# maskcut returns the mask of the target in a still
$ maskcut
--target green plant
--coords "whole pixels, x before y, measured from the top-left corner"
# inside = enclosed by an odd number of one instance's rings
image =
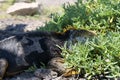
[[[24,71],[27,72],[32,72],[36,70],[37,69],[39,68],[37,67],[42,68],[46,68],[46,65],[44,63],[40,62],[41,66],[36,66],[35,63],[32,67],[31,65],[27,70]]]
[[[1,12],[2,10],[5,11],[6,11],[9,6],[13,4],[14,4],[15,0],[7,0],[6,2],[1,4],[0,7]]]
[[[80,43],[77,43],[73,45],[71,45],[70,49],[66,48],[66,44],[63,48],[60,49],[62,49],[62,53],[66,61],[65,63],[69,68],[72,67],[79,71],[81,76],[85,77],[87,79],[91,79],[96,78],[100,79],[102,78],[101,76],[108,78],[113,78],[120,77],[120,47],[119,48],[120,42],[120,38],[119,34],[120,34],[119,32],[110,32],[106,34],[102,34],[95,38],[90,41],[88,39],[84,44]]]
[[[72,67],[79,71],[80,75],[88,79],[90,79],[97,78],[101,80],[102,77],[111,78],[120,77],[120,46],[119,48],[120,42],[120,0],[86,0],[86,2],[83,2],[83,0],[79,0],[73,5],[69,5],[71,4],[65,5],[63,6],[64,10],[64,14],[62,15],[55,14],[52,16],[52,20],[50,22],[46,23],[45,27],[41,28],[40,29],[48,31],[56,31],[61,32],[62,30],[70,25],[75,27],[78,28],[84,28],[94,30],[95,30],[100,33],[99,34],[98,36],[90,41],[88,40],[84,43],[86,44],[78,43],[77,43],[73,45],[71,44],[69,49],[65,46],[61,48],[62,50],[62,54],[64,57],[66,61],[65,63],[67,66],[68,67]]]
[[[26,70],[24,71],[27,72],[31,72],[35,71],[38,67],[35,65],[34,65],[30,67]],[[41,65],[40,67],[42,68],[46,68],[45,64],[41,62],[40,61]]]
[[[32,72],[36,70],[38,68],[34,65],[30,67],[26,70],[24,71],[27,72]]]
[[[62,25],[61,26],[62,18],[65,16],[61,17],[63,16],[57,14],[56,12],[55,14],[54,14],[50,17],[52,17],[52,20],[48,22],[45,23],[47,24],[43,27],[41,27],[37,30],[51,31],[60,31],[58,32],[62,31],[63,28],[61,27]]]
[[[87,27],[90,29],[94,29],[102,31],[110,30],[114,30],[115,31],[119,29],[118,27],[119,25],[117,24],[118,20],[116,19],[120,17],[120,12],[119,14],[120,8],[119,10],[120,6],[120,1],[118,0],[117,1],[109,0],[105,1],[101,0],[89,0],[88,2],[84,3],[81,2],[81,0],[77,0],[80,2],[76,3],[76,11],[77,9],[79,10],[78,14],[81,14],[79,17],[79,15],[76,17],[71,18],[71,20],[75,23],[72,23],[78,27],[82,27],[80,26]],[[69,12],[68,10],[68,14],[70,14]],[[82,11],[82,14],[81,13]]]
[[[120,0],[104,0],[106,1],[100,0],[88,0],[85,2],[82,1],[84,0],[78,0],[74,5],[68,4],[63,6],[64,10],[64,14],[62,15],[53,15],[52,21],[48,22],[45,27],[45,28],[49,28],[50,26],[50,30],[59,31],[61,31],[61,29],[65,28],[69,25],[74,26],[77,28],[85,28],[93,30],[96,30],[101,32],[105,32],[109,30],[110,31],[115,31],[120,30],[120,18],[119,20],[120,16]]]

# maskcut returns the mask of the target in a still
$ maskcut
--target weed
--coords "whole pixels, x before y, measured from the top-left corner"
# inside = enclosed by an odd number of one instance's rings
[[[65,45],[62,49],[61,47],[62,51],[62,53],[66,61],[66,63],[65,63],[69,68],[73,67],[77,70],[79,71],[81,76],[86,78],[88,79],[97,78],[101,79],[100,75],[101,76],[102,75],[103,77],[110,78],[120,77],[120,64],[119,66],[120,62],[119,60],[120,58],[120,49],[119,44],[120,46],[120,41],[119,41],[120,39],[119,32],[110,32],[106,34],[102,34],[95,38],[90,41],[88,40],[84,43],[86,44],[79,43],[75,43],[77,44],[72,45],[70,49],[66,48],[66,46]]]
[[[120,0],[109,0],[105,1],[101,0],[86,0],[88,1],[84,2],[84,4],[82,0],[78,0],[74,5],[68,4],[63,6],[64,10],[64,14],[60,15],[56,14],[54,14],[51,21],[47,23],[46,22],[45,31],[48,27],[48,29],[56,31],[62,31],[62,29],[67,27],[68,25],[75,26],[77,28],[85,28],[93,30],[96,30],[102,32],[111,31],[115,31],[120,30],[120,18],[119,20],[120,16]]]

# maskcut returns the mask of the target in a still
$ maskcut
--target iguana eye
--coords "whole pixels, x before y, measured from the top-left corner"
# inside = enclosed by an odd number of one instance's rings
[[[70,37],[73,33],[73,30],[69,30],[69,35]]]
[[[73,30],[70,30],[71,35],[73,32]]]
[[[75,37],[75,30],[70,30],[70,37],[73,38]]]

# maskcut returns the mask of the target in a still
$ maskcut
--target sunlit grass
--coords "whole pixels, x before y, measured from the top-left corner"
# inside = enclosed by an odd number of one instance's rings
[[[98,78],[102,75],[103,77],[110,78],[115,78],[120,77],[120,47],[119,48],[120,42],[120,37],[119,32],[110,32],[106,34],[101,34],[99,35],[95,38],[90,41],[86,41],[84,44],[80,43],[75,43],[77,44],[72,45],[70,49],[66,48],[66,46],[65,46],[62,48],[61,48],[63,52],[62,53],[66,61],[65,64],[66,64],[68,68],[74,68],[79,71],[81,76],[85,77],[87,79],[91,79],[96,77]]]

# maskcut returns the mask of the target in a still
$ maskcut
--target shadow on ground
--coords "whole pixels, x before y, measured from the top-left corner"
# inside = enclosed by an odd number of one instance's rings
[[[14,24],[16,25],[11,24],[13,25],[8,25],[4,30],[0,30],[0,40],[2,40],[11,36],[16,35],[14,34],[24,33],[24,30],[27,24]]]

